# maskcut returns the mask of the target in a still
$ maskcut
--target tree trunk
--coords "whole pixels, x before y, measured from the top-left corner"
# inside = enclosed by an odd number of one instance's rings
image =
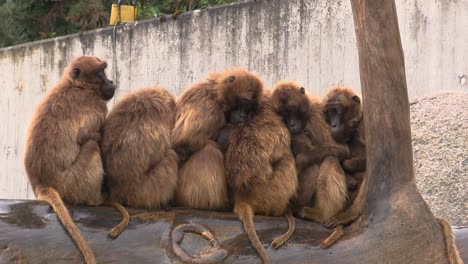
[[[217,212],[177,209],[132,217],[128,227],[119,237],[113,240],[108,235],[108,230],[121,221],[121,215],[112,207],[69,207],[70,213],[85,238],[89,241],[99,263],[180,263],[180,258],[175,254],[171,241],[171,230],[185,223],[192,223],[205,226],[219,241],[222,249],[226,251],[224,263],[259,263],[258,255],[251,245],[237,217],[230,212]],[[0,200],[0,263],[82,263],[81,255],[74,243],[63,228],[56,215],[46,203],[37,201],[24,201]],[[411,249],[402,253],[385,250],[385,254],[378,251],[377,238],[372,238],[372,243],[348,234],[340,241],[329,249],[325,250],[319,247],[320,242],[330,234],[330,230],[326,229],[315,223],[296,219],[296,230],[288,243],[278,250],[272,249],[269,245],[274,239],[285,232],[288,228],[286,218],[255,216],[255,222],[261,241],[265,245],[273,263],[392,263],[397,254],[408,255],[412,254]],[[179,247],[192,254],[203,252],[210,248],[207,242],[198,235],[187,234]],[[468,259],[468,229],[457,229],[457,242],[464,258]],[[395,243],[399,242],[399,235],[392,230],[395,235],[391,240]],[[130,210],[131,216],[145,212],[141,210]],[[382,262],[382,254],[392,255]]]

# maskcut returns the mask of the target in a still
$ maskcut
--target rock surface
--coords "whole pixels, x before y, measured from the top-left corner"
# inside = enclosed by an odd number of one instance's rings
[[[413,142],[414,163],[417,185],[423,197],[435,215],[446,219],[453,225],[468,225],[468,92],[447,91],[415,99],[410,102],[412,138]]]

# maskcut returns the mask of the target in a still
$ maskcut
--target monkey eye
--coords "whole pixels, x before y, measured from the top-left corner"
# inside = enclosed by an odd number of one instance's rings
[[[72,79],[77,79],[79,76],[81,72],[79,68],[76,67],[72,69]]]

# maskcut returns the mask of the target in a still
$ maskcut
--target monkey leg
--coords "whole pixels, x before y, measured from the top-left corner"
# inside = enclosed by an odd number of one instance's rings
[[[342,169],[339,161],[337,158],[329,156],[321,163],[317,184],[317,190],[315,198],[315,207],[320,211],[322,215],[320,223],[323,223],[344,209],[347,203],[347,190],[345,173]]]
[[[37,190],[38,198],[49,203],[53,208],[62,224],[76,244],[84,258],[86,264],[95,264],[96,262],[94,254],[91,248],[86,240],[82,236],[79,230],[73,221],[62,200],[59,194],[54,189],[50,188],[46,188],[39,187]]]
[[[445,220],[441,218],[436,218],[436,220],[439,224],[441,226],[446,246],[446,248],[447,256],[449,260],[449,264],[463,264],[463,260],[462,260],[459,252],[455,243],[455,241],[453,231],[451,225]]]
[[[111,206],[117,209],[122,215],[122,221],[111,229],[109,233],[110,237],[114,239],[118,237],[124,230],[128,225],[129,221],[129,214],[127,210],[121,204],[117,203],[108,203],[107,205]]]
[[[338,225],[345,225],[350,223],[357,219],[361,214],[364,208],[366,200],[367,188],[367,177],[365,177],[360,187],[357,195],[352,205],[345,210],[339,213],[331,218],[325,222],[324,226],[328,228],[334,227]]]
[[[234,208],[234,213],[236,213],[243,224],[245,230],[253,246],[259,254],[261,259],[264,264],[270,264],[271,262],[269,257],[265,249],[261,243],[255,228],[253,220],[254,214],[251,206],[245,202],[236,201]]]
[[[64,179],[66,188],[63,196],[65,202],[72,204],[100,205],[104,203],[101,191],[103,180],[104,171],[99,147],[96,141],[90,140],[83,145],[81,147],[80,151],[72,164],[64,173]]]
[[[343,234],[343,227],[344,226],[340,225],[336,227],[335,227],[332,233],[332,234],[321,243],[320,247],[324,249],[326,249],[333,245],[335,243],[342,238]]]
[[[225,175],[224,172],[224,157],[217,143],[213,141],[209,141],[202,149],[191,156],[179,170],[179,176],[175,196],[176,203],[181,206],[200,209],[225,209],[228,204],[228,195]]]
[[[298,188],[295,200],[294,201],[294,209],[300,209],[305,206],[310,206],[314,195],[316,192],[317,179],[319,174],[319,165],[314,165],[309,167],[299,174],[298,181]]]
[[[288,228],[287,232],[274,240],[271,245],[272,245],[273,248],[277,249],[279,248],[287,242],[292,235],[295,229],[295,221],[293,216],[291,210],[288,210],[286,217],[288,221]]]
[[[312,221],[318,223],[322,223],[322,213],[318,208],[305,206],[306,207],[301,208],[297,214],[298,217],[304,219]]]

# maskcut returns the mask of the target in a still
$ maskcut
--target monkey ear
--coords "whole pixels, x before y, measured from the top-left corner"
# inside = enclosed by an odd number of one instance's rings
[[[352,97],[352,100],[357,103],[359,104],[360,102],[360,98],[356,95]]]
[[[77,79],[79,76],[81,72],[79,68],[76,67],[72,69],[72,79]]]
[[[237,78],[234,76],[229,76],[227,79],[228,82],[232,82]]]
[[[303,87],[300,88],[300,93],[303,94],[305,94],[305,88]]]

